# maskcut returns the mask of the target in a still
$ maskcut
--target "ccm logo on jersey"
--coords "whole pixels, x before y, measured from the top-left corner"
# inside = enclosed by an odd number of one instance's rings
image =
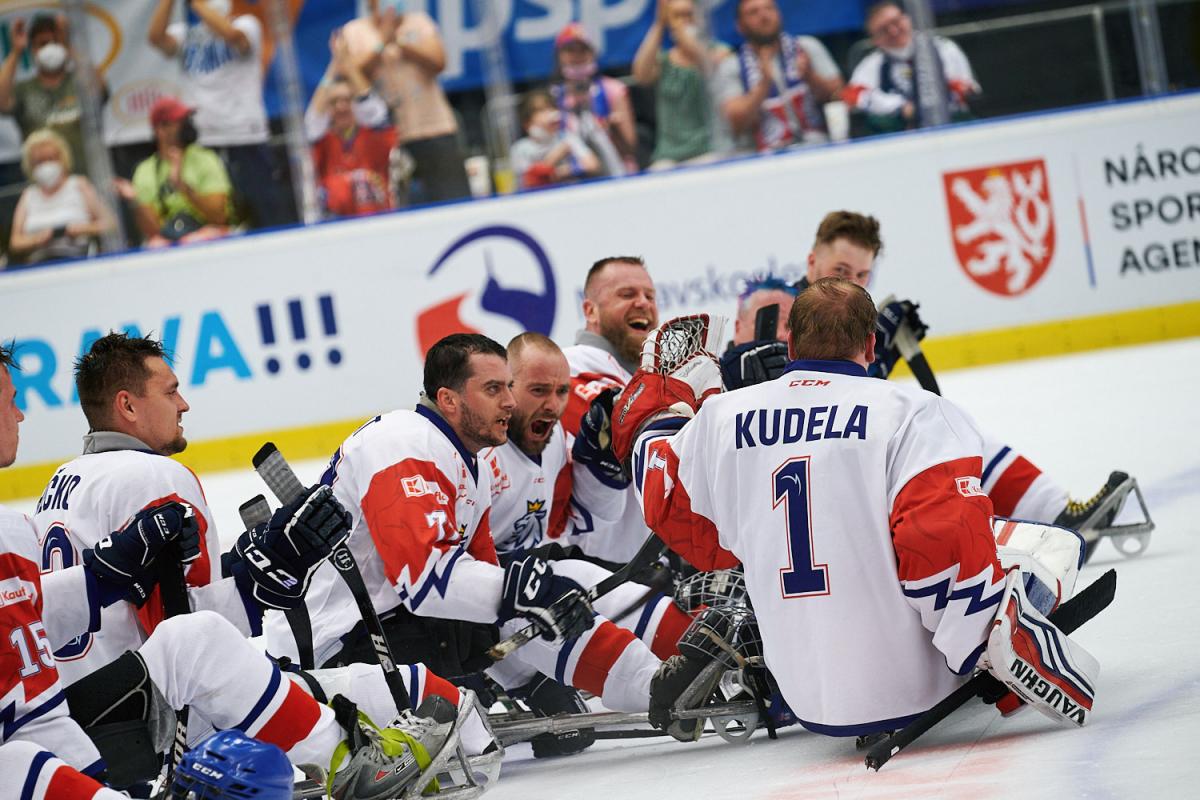
[[[789,387],[802,387],[825,386],[829,386],[830,384],[829,380],[817,379],[802,379],[789,382]]]
[[[433,496],[438,503],[444,504],[448,502],[448,498],[436,482],[426,480],[422,475],[401,478],[401,485],[406,497],[414,498],[425,496]]]
[[[9,606],[24,602],[34,602],[36,598],[36,587],[30,582],[22,580],[18,577],[11,577],[0,582],[0,608]]]
[[[988,495],[982,490],[980,479],[974,476],[964,476],[956,478],[957,489],[960,494],[965,497],[984,497]]]

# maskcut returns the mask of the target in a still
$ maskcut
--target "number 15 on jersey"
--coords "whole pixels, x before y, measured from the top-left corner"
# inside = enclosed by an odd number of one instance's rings
[[[786,527],[789,556],[787,566],[780,569],[781,592],[785,599],[829,595],[828,569],[826,564],[816,564],[814,559],[811,516],[810,483],[810,455],[790,459],[777,469],[772,477],[773,507],[778,510],[782,506]]]

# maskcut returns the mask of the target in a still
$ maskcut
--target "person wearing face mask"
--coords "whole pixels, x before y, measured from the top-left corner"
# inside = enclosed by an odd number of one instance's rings
[[[401,0],[367,0],[367,14],[346,24],[341,30],[351,57],[357,62],[389,107],[401,144],[414,161],[412,196],[415,202],[441,202],[470,196],[457,120],[437,77],[446,68],[446,54],[439,30],[433,19],[422,11],[408,10],[412,4]]]
[[[184,0],[186,21],[170,22],[178,0],[159,0],[151,19],[148,36],[149,43],[169,58],[181,58],[184,74],[182,90],[184,101],[195,110],[195,122],[200,144],[215,151],[226,164],[235,190],[235,207],[254,227],[265,228],[293,222],[283,195],[279,190],[281,172],[268,145],[269,131],[263,95],[264,71],[263,62],[264,30],[257,16],[233,11],[233,0]]]
[[[656,140],[649,171],[667,169],[685,162],[710,161],[720,151],[728,148],[727,130],[713,131],[711,105],[706,83],[716,65],[730,54],[728,47],[718,42],[709,45],[699,37],[695,0],[659,0],[656,19],[647,32],[635,56],[632,70],[634,79],[642,86],[656,86]],[[666,32],[670,37],[671,45],[667,50],[663,47]]]
[[[61,16],[38,15],[27,27],[24,19],[16,19],[11,26],[12,47],[0,68],[0,112],[12,114],[25,138],[44,127],[53,130],[65,140],[70,150],[71,160],[79,174],[87,173],[81,123],[82,113],[79,99],[82,89],[76,65],[84,62],[75,58],[69,46],[67,21]],[[23,80],[16,80],[18,66],[28,50],[36,70],[35,75]],[[101,71],[96,70],[92,78],[100,88],[102,99],[107,98]]]
[[[602,162],[578,133],[560,129],[560,114],[550,94],[545,91],[532,91],[523,98],[519,112],[526,135],[513,144],[510,154],[513,169],[523,190],[573,182],[585,178],[606,174]],[[614,149],[609,157],[617,158]]]
[[[637,139],[634,115],[627,88],[621,81],[599,74],[596,58],[596,47],[581,24],[569,23],[555,38],[555,64],[551,93],[561,113],[560,129],[584,133],[592,121],[599,124],[600,131],[621,156],[622,170],[608,170],[612,176],[638,172],[636,157]]]
[[[921,99],[918,95],[919,82],[914,80],[916,39],[926,34],[913,31],[911,19],[896,0],[884,0],[869,7],[866,13],[866,29],[877,49],[868,54],[855,68],[843,95],[848,106],[865,115],[867,127],[873,134],[921,127]],[[951,121],[970,118],[969,99],[980,92],[967,57],[955,43],[942,37],[933,36],[935,68],[945,83]]]
[[[813,36],[793,36],[783,30],[782,17],[775,0],[738,0],[736,7],[736,28],[745,40],[733,58],[727,59],[718,66],[713,83],[713,93],[722,116],[727,120],[735,137],[736,150],[740,152],[768,152],[795,146],[829,141],[823,110],[824,104],[837,96],[844,84],[841,74],[827,49]]]
[[[22,193],[16,207],[9,251],[27,264],[87,256],[94,239],[112,228],[115,224],[113,216],[101,202],[95,189],[86,176],[71,175],[71,154],[64,139],[52,130],[44,129],[33,132],[26,140],[22,149],[22,168],[32,182]]]

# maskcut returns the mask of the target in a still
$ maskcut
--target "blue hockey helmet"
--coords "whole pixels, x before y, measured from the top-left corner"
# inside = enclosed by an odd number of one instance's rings
[[[237,730],[226,730],[211,735],[186,753],[177,767],[171,789],[171,797],[183,800],[243,800],[292,800],[294,786],[294,769],[284,752],[277,746],[254,739]]]

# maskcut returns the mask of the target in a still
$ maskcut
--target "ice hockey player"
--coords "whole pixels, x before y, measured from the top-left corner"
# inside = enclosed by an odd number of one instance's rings
[[[571,370],[571,394],[563,420],[564,429],[573,434],[578,433],[581,420],[594,400],[604,391],[623,388],[637,367],[641,346],[647,334],[659,323],[655,288],[642,258],[634,256],[610,256],[596,261],[590,268],[585,279],[583,309],[585,328],[578,332],[575,345],[563,349]],[[626,505],[616,522],[603,521],[578,542],[588,555],[619,563],[627,562],[649,534],[635,503],[626,498]]]
[[[505,444],[483,450],[479,457],[491,471],[492,492],[491,529],[502,566],[532,554],[552,559],[555,572],[588,587],[610,576],[610,571],[581,557],[571,539],[563,537],[568,514],[578,519],[572,530],[589,530],[614,512],[624,511],[627,479],[614,489],[612,474],[595,470],[591,464],[572,460],[573,437],[559,424],[570,394],[569,366],[560,348],[550,339],[538,333],[522,333],[507,345],[515,402]],[[692,619],[662,593],[635,583],[625,583],[595,602],[597,617],[594,627],[566,648],[554,675],[542,675],[517,652],[488,671],[512,695],[524,700],[536,712],[543,715],[588,711],[575,686],[612,702],[613,689],[605,690],[611,667],[619,660],[643,664],[645,675],[657,669],[659,659],[678,653],[677,641]],[[591,740],[585,733],[571,732],[570,736],[543,734],[531,740],[535,756],[566,753]],[[648,685],[634,686],[631,691],[648,690]]]
[[[739,301],[732,349],[721,357],[726,388],[737,388],[779,375],[787,360],[785,325],[792,298],[814,281],[826,277],[841,277],[867,289],[882,244],[878,221],[873,217],[849,211],[834,211],[823,217],[807,260],[807,276],[792,286],[771,277],[749,283]],[[1136,482],[1125,472],[1113,471],[1103,487],[1086,501],[1074,501],[1058,483],[1009,445],[985,432],[982,484],[999,516],[1050,523],[1080,531],[1088,545],[1087,558],[1091,555],[1100,537],[1112,533],[1112,524]],[[876,327],[876,353],[867,373],[874,377],[888,378],[900,356],[895,337],[903,325],[920,341],[928,330],[918,313],[919,305],[906,300],[890,302],[878,312]],[[759,308],[780,303],[778,341],[754,341],[754,322]],[[1139,553],[1147,544],[1153,525],[1143,506],[1147,531],[1135,534]]]
[[[179,419],[187,408],[158,342],[112,333],[97,342],[81,361],[77,374],[80,396],[94,428],[88,440],[140,448],[87,454],[57,471],[34,516],[44,527],[40,561],[54,572],[46,576],[44,644],[70,673],[65,694],[72,716],[98,744],[108,762],[109,778],[123,788],[157,773],[157,757],[169,744],[169,724],[154,724],[172,709],[192,705],[203,720],[222,728],[237,727],[281,746],[299,763],[311,763],[327,774],[339,797],[370,797],[399,790],[422,772],[402,748],[383,746],[389,737],[408,735],[408,742],[439,751],[460,711],[460,692],[442,680],[442,702],[431,699],[381,732],[344,702],[341,718],[289,679],[220,614],[204,608],[204,585],[189,592],[196,613],[165,620],[156,584],[160,558],[180,558],[193,578],[196,564],[210,558],[199,579],[212,578],[216,539],[198,482],[184,467],[162,455],[183,449]],[[257,569],[279,574],[271,563],[301,577],[293,588],[273,576],[279,595],[246,575],[224,586],[241,596],[238,619],[255,621],[263,613],[258,603],[286,602],[287,595],[301,596],[308,572],[349,533],[349,519],[326,486],[277,511],[271,521],[239,539],[238,556],[250,553]],[[387,694],[382,677],[366,674],[348,695]],[[178,531],[179,552],[167,551],[163,531]],[[350,682],[342,675],[329,675],[325,684],[338,690]],[[380,766],[388,767],[385,781],[374,777]],[[425,683],[431,689],[439,679],[428,674]],[[392,704],[383,708],[389,720],[396,712]],[[29,529],[31,546],[37,548],[37,533]]]
[[[505,348],[487,337],[476,334],[451,334],[429,349],[424,368],[424,393],[415,411],[397,410],[369,421],[342,444],[324,478],[354,517],[349,542],[393,646],[454,678],[462,674],[439,669],[421,648],[440,650],[436,642],[422,641],[423,622],[431,618],[500,626],[504,636],[533,621],[543,635],[521,649],[520,657],[548,676],[572,665],[576,684],[585,670],[577,661],[580,649],[573,642],[599,626],[579,584],[556,573],[551,564],[535,556],[519,557],[500,567],[491,535],[491,469],[477,458],[480,450],[505,444],[514,404]],[[331,566],[317,571],[307,598],[317,664],[366,660],[361,639],[355,640],[356,607]],[[620,657],[608,665],[602,700],[616,710],[644,711],[654,665]],[[269,642],[277,633],[268,625]]]
[[[948,401],[929,393],[866,378],[875,350],[876,309],[866,291],[843,279],[818,280],[799,296],[789,315],[791,361],[782,376],[750,390],[723,393],[710,330],[702,351],[665,375],[653,371],[661,329],[650,334],[642,364],[613,415],[614,448],[622,458],[634,452],[635,485],[648,523],[674,549],[702,570],[741,564],[774,678],[799,721],[812,731],[837,736],[866,735],[903,726],[958,686],[975,667],[987,669],[1033,707],[1057,720],[1083,725],[1091,715],[1098,662],[1046,620],[1030,600],[1021,571],[1001,569],[992,530],[992,503],[981,489],[980,437],[964,414]],[[664,711],[701,671],[694,658],[668,660],[652,688],[651,720],[665,726]]]

